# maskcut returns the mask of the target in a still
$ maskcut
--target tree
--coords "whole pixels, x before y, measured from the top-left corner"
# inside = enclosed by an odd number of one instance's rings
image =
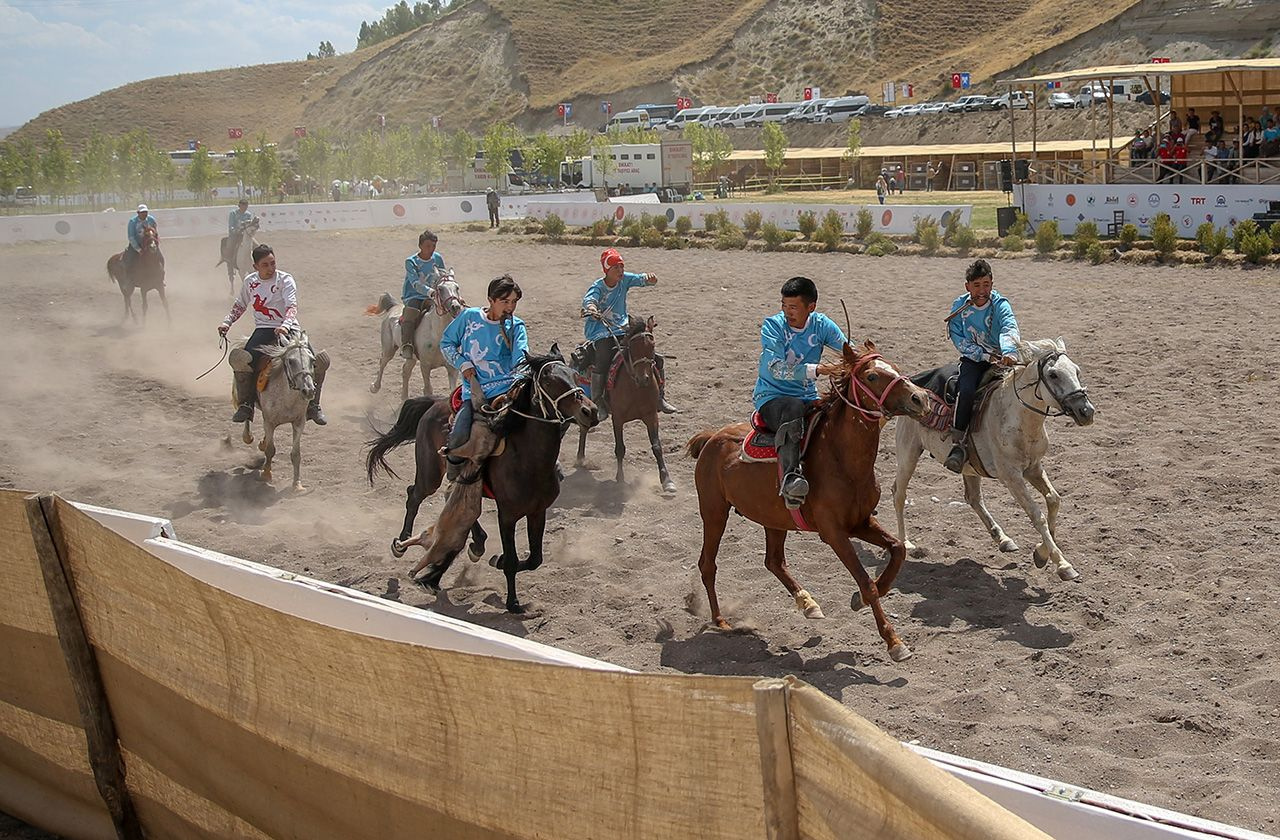
[[[565,140],[565,154],[568,159],[579,159],[587,156],[591,153],[593,136],[591,133],[582,128],[576,128]]]
[[[306,180],[315,185],[328,183],[331,163],[328,138],[321,130],[300,138],[296,148],[298,173]]]
[[[216,176],[216,171],[207,149],[203,148],[198,149],[193,157],[187,173],[187,187],[202,205],[207,203],[210,189]]]
[[[732,144],[726,133],[720,129],[695,123],[684,128],[684,136],[692,142],[693,169],[697,178],[704,178],[712,172],[716,165],[726,161],[733,150]]]
[[[242,195],[245,188],[253,183],[253,173],[256,165],[254,152],[247,144],[241,143],[233,148],[230,168],[237,182]]]
[[[274,191],[275,187],[279,184],[282,173],[282,169],[277,152],[276,145],[268,142],[267,136],[263,133],[258,136],[258,148],[254,156],[254,163],[252,171],[252,180],[254,185],[264,197]]]
[[[846,135],[846,149],[843,156],[850,162],[851,177],[857,178],[857,163],[861,150],[860,119],[855,118],[848,121]]]
[[[596,169],[604,179],[616,170],[616,162],[612,155],[612,143],[608,135],[598,134],[591,139],[591,154]]]
[[[322,59],[335,57],[337,52],[330,41],[325,40],[320,42],[318,49],[318,58]]]
[[[543,132],[534,137],[532,143],[532,155],[529,167],[546,178],[554,180],[558,178],[560,164],[565,158],[565,152],[566,144],[563,138],[550,136]]]
[[[96,208],[100,197],[111,189],[112,169],[115,145],[112,139],[95,129],[85,144],[78,167],[78,179],[83,188],[89,193],[91,201]]]
[[[414,139],[414,161],[417,172],[424,183],[432,183],[444,177],[446,173],[446,164],[445,160],[447,141],[446,134],[428,125],[422,128]]]
[[[474,158],[477,147],[476,140],[465,131],[460,129],[450,136],[448,144],[448,159],[461,169],[466,167]]]
[[[47,131],[43,151],[40,157],[40,169],[44,184],[54,197],[64,199],[70,186],[73,170],[73,162],[70,151],[59,130],[51,129]]]
[[[23,137],[13,145],[13,164],[18,180],[17,186],[37,187],[40,182],[40,154],[34,142],[28,138]]]
[[[0,143],[0,195],[12,195],[19,184],[19,174],[20,170],[16,148],[8,143]]]
[[[486,131],[483,140],[483,147],[485,154],[485,169],[499,184],[505,181],[505,176],[510,166],[511,152],[522,147],[524,143],[524,135],[509,122],[503,121],[491,125]]]
[[[770,183],[772,187],[785,160],[788,140],[784,132],[777,122],[766,122],[763,128],[763,136],[765,164],[771,173]]]
[[[360,179],[366,179],[381,175],[385,167],[385,160],[382,143],[379,135],[370,130],[366,130],[358,139],[354,150],[356,174]]]

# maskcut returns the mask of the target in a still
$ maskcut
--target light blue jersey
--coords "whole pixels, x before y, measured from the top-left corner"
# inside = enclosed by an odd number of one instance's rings
[[[238,231],[242,223],[250,222],[255,218],[253,213],[247,210],[242,212],[236,207],[230,211],[228,219],[229,235],[234,236]]]
[[[149,227],[158,230],[157,223],[155,217],[150,215],[144,220],[136,215],[130,218],[127,228],[127,235],[130,248],[135,251],[140,251],[142,243],[142,233],[144,228]]]
[[[430,259],[423,259],[417,252],[405,260],[406,274],[402,290],[402,300],[406,303],[424,301],[434,290],[435,286],[445,269],[445,263],[439,251],[433,253]]]
[[[988,304],[981,308],[971,307],[955,317],[948,324],[949,336],[962,356],[975,361],[992,361],[991,356],[1015,355],[1020,341],[1018,327],[1009,301],[997,292],[992,291]],[[967,293],[957,298],[950,309],[954,312],[970,300]]]
[[[597,280],[589,287],[582,301],[582,307],[585,311],[591,305],[600,311],[601,319],[587,317],[584,323],[585,338],[590,342],[613,335],[620,336],[624,335],[628,318],[627,307],[627,292],[632,288],[637,288],[647,285],[646,274],[624,272],[617,285],[611,288],[607,286],[603,277]]]
[[[491,399],[509,390],[514,380],[514,370],[527,353],[528,344],[525,323],[514,316],[505,323],[506,337],[499,322],[489,320],[480,308],[472,307],[464,310],[445,330],[441,340],[440,348],[447,362],[461,372],[474,367],[485,398]],[[462,393],[464,401],[470,398],[470,382],[463,378]]]
[[[803,329],[796,330],[787,323],[785,315],[780,312],[764,320],[761,330],[762,351],[759,359],[758,378],[753,394],[753,405],[758,411],[764,404],[777,397],[791,397],[811,402],[818,399],[815,381],[817,377],[816,368],[825,347],[841,352],[847,340],[841,329],[823,313],[811,313]]]

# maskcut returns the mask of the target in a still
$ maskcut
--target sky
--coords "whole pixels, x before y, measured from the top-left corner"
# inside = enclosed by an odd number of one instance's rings
[[[133,0],[0,0],[0,126],[19,126],[44,111],[135,81],[158,76],[305,58],[323,39],[331,42],[339,53],[353,50],[362,20],[378,20],[394,0],[368,2],[309,0],[167,0],[156,2]]]

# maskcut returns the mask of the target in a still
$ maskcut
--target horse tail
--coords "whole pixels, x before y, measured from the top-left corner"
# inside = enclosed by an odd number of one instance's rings
[[[715,435],[715,431],[702,431],[693,436],[688,442],[686,446],[686,452],[692,457],[697,458],[706,445]]]
[[[382,314],[392,308],[395,304],[394,298],[388,293],[384,292],[376,304],[372,304],[366,307],[365,314],[369,316],[374,316]]]
[[[394,426],[384,434],[366,443],[369,448],[366,464],[366,473],[371,485],[377,473],[380,469],[392,477],[399,477],[385,459],[386,453],[408,442],[415,440],[417,428],[422,418],[435,402],[435,398],[430,396],[409,398],[403,404]]]

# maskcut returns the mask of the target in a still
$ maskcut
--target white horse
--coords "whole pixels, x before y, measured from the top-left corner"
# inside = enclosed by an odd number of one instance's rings
[[[1049,416],[1069,416],[1079,427],[1092,424],[1095,410],[1080,379],[1080,369],[1066,354],[1065,342],[1060,339],[1021,343],[1018,353],[1019,363],[996,386],[980,416],[975,409],[971,432],[972,448],[986,473],[1002,482],[1029,517],[1042,538],[1032,554],[1035,565],[1042,568],[1052,558],[1061,580],[1076,580],[1080,576],[1062,554],[1055,540],[1060,497],[1050,483],[1042,462],[1049,444],[1044,421]],[[893,490],[899,537],[913,553],[917,548],[906,539],[904,512],[908,483],[923,452],[927,449],[939,462],[944,461],[952,445],[950,433],[937,431],[918,422],[898,421],[896,432],[897,475]],[[982,501],[981,478],[970,460],[962,472],[965,497],[1002,552],[1018,551],[1018,545],[1002,531]],[[1045,517],[1031,491],[1032,486],[1044,497],[1047,510]],[[935,371],[912,378],[917,382]]]
[[[313,353],[304,332],[295,332],[284,344],[261,346],[260,351],[271,359],[268,385],[258,393],[258,405],[264,428],[260,449],[266,455],[261,478],[268,483],[272,481],[272,465],[276,450],[274,439],[276,428],[287,423],[293,425],[293,444],[291,452],[294,491],[305,491],[300,479],[300,441],[307,418],[308,405],[316,393],[316,375],[324,372],[330,366],[327,352]],[[240,348],[233,352],[232,366],[248,365],[247,352]],[[244,424],[242,439],[248,445],[254,440],[249,421]],[[233,382],[232,399],[234,406],[240,402]]]
[[[221,249],[222,258],[217,265],[226,264],[229,282],[233,296],[236,292],[236,284],[246,275],[254,270],[252,255],[253,248],[258,245],[255,235],[261,223],[258,217],[240,224],[241,235],[235,254],[228,254],[228,246],[230,237],[223,237]]]
[[[415,332],[414,343],[416,357],[421,367],[425,395],[433,395],[429,372],[438,367],[445,367],[448,377],[450,394],[458,386],[458,372],[446,363],[440,348],[440,340],[445,329],[466,306],[451,268],[440,279],[427,303],[430,308],[426,310]],[[379,393],[385,368],[401,347],[400,316],[404,308],[389,293],[384,293],[377,304],[369,306],[365,313],[372,315],[382,315],[380,334],[381,352],[378,374],[370,387],[371,393]],[[408,387],[415,359],[407,359],[402,364],[402,401],[408,399]]]

